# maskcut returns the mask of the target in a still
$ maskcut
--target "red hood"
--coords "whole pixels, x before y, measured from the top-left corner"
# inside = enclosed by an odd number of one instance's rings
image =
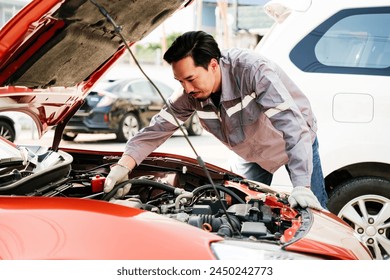
[[[173,0],[157,1],[147,0],[139,1],[107,0],[92,1],[86,0],[33,0],[3,27],[0,31],[0,111],[9,110],[24,112],[33,118],[41,135],[51,127],[65,123],[77,110],[82,103],[84,98],[93,86],[112,65],[116,61],[126,52],[126,48],[112,25],[92,2],[98,2],[121,29],[123,36],[129,45],[140,40],[148,34],[176,11],[189,4],[192,0]]]
[[[40,259],[102,259],[106,260],[113,259],[141,260],[150,259],[157,260],[198,259],[202,260],[215,259],[209,244],[223,239],[216,235],[178,221],[149,212],[99,201],[74,199],[70,198],[48,198],[0,197],[3,215],[0,221],[0,228],[5,229],[2,233],[0,245],[0,258],[7,259],[23,259],[27,260]],[[39,227],[38,231],[30,230]]]

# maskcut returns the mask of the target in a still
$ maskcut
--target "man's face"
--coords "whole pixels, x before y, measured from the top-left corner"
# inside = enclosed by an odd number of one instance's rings
[[[200,66],[195,66],[193,58],[189,56],[182,59],[176,62],[172,62],[172,67],[174,78],[180,82],[184,89],[186,93],[191,95],[198,100],[205,100],[214,92],[218,90],[218,85],[216,85],[216,77],[217,73],[216,68],[218,64],[216,60],[211,60],[207,70]]]

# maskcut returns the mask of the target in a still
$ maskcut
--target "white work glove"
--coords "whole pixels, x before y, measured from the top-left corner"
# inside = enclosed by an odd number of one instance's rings
[[[127,180],[128,180],[128,173],[132,171],[128,168],[120,164],[114,164],[111,168],[111,169],[105,181],[104,186],[104,192],[107,193],[111,191],[114,187],[116,185]],[[127,184],[122,188],[118,189],[117,193],[115,194],[114,198],[120,198],[127,194],[130,190],[131,186],[130,182],[129,184]]]
[[[289,197],[288,198],[288,203],[289,201],[291,207],[294,208],[299,205],[299,206],[303,208],[307,208],[307,207],[319,210],[323,210],[323,208],[320,204],[317,198],[314,194],[309,188],[301,186],[296,186],[298,187],[294,187]]]

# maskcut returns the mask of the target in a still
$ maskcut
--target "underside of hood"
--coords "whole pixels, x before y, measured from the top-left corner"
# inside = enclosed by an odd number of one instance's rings
[[[13,110],[23,112],[31,116],[36,123],[40,134],[53,126],[66,122],[77,110],[81,105],[85,96],[97,81],[126,51],[126,47],[111,21],[107,19],[107,15],[120,27],[121,33],[126,40],[126,44],[130,45],[142,39],[172,14],[188,5],[193,0],[166,0],[162,1],[146,0],[33,0],[6,24],[0,31],[0,111]]]
[[[69,87],[86,80],[109,60],[113,55],[123,48],[122,40],[115,32],[114,27],[99,10],[95,3],[104,8],[111,17],[121,28],[123,35],[129,43],[136,42],[143,38],[183,5],[186,1],[178,0],[166,0],[162,1],[148,0],[139,1],[135,0],[75,0],[61,1],[45,0],[43,1],[33,1],[6,26],[0,34],[2,45],[0,62],[1,86],[8,85],[36,88],[59,87]]]

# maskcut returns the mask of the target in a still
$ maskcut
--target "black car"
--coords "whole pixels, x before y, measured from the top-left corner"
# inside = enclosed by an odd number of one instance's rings
[[[126,141],[133,136],[142,128],[148,125],[152,117],[161,110],[164,104],[158,92],[148,80],[144,78],[133,78],[111,81],[106,81],[101,83],[87,96],[84,104],[70,120],[64,130],[63,139],[73,141],[79,133],[115,133],[118,141]],[[199,119],[195,112],[184,124],[189,136],[197,136],[202,134],[203,129],[199,122]],[[173,93],[173,89],[166,84],[160,81],[153,81],[153,82],[166,99]]]

